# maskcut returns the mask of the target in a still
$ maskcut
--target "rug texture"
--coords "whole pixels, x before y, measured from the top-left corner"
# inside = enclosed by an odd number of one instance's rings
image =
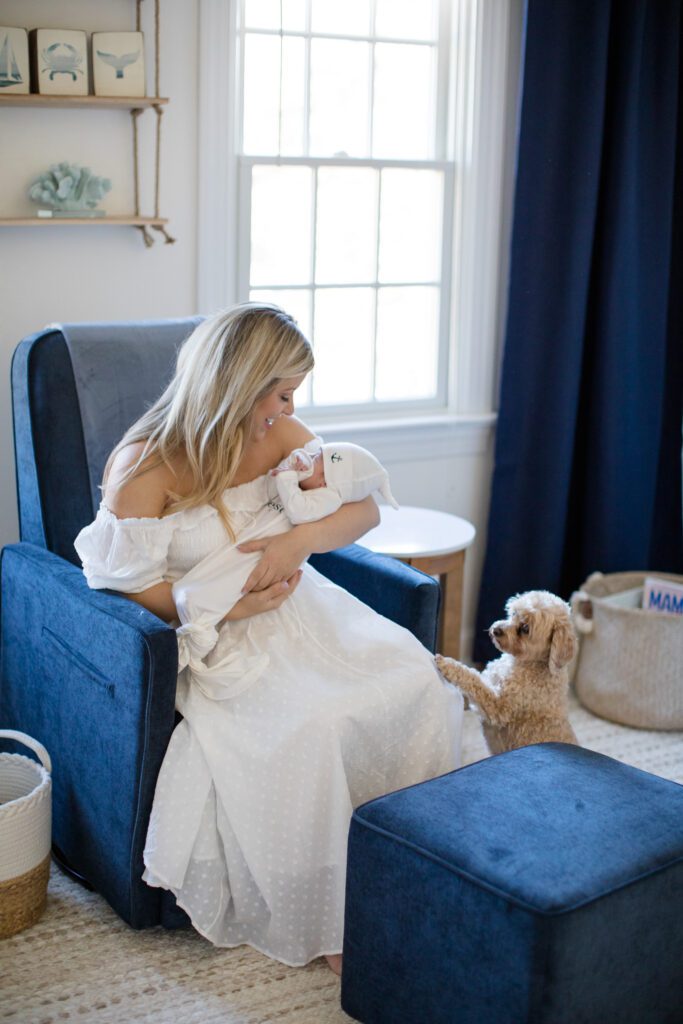
[[[159,928],[138,932],[125,925],[100,897],[75,884],[53,865],[45,914],[35,926],[0,943],[0,1023],[5,1024],[61,1024],[66,1021],[87,1024],[220,1024],[339,1024],[352,1020],[339,1007],[340,982],[321,958],[302,968],[288,968],[246,947],[218,951],[193,931],[169,932]],[[640,768],[683,784],[683,733],[649,732],[625,728],[597,718],[573,701],[571,719],[581,744]],[[466,764],[487,756],[477,719],[469,712],[465,714],[464,757]]]

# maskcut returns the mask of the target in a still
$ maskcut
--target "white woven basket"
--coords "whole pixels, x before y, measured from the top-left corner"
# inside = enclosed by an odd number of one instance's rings
[[[34,751],[41,760],[42,765],[23,755],[0,753],[0,939],[13,934],[35,923],[45,908],[49,872],[51,841],[51,762],[48,753],[40,743],[24,733],[0,729],[0,737],[16,740]]]
[[[641,728],[669,730],[683,729],[683,617],[616,605],[605,600],[610,596],[641,586],[648,574],[683,584],[683,578],[672,574],[639,572],[604,574],[598,572],[591,575],[571,599],[574,622],[580,639],[580,648],[575,668],[574,682],[578,698],[588,709],[600,716],[625,725]]]

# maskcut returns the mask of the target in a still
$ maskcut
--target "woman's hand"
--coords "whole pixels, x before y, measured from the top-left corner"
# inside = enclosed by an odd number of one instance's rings
[[[370,495],[362,501],[345,504],[335,512],[316,521],[298,525],[288,532],[264,539],[251,541],[238,545],[239,550],[245,552],[263,551],[263,556],[248,578],[243,589],[243,593],[267,587],[278,581],[289,578],[309,555],[331,551],[355,541],[379,522],[379,509]]]
[[[235,604],[219,625],[227,621],[235,621],[276,609],[289,597],[293,594],[302,576],[302,570],[297,570],[289,579],[278,582],[265,589],[248,593]]]
[[[305,534],[297,527],[290,531],[270,537],[249,541],[237,546],[239,550],[246,553],[262,551],[263,555],[246,581],[242,591],[245,595],[253,591],[263,591],[282,581],[289,581],[299,568],[310,552],[304,541]]]

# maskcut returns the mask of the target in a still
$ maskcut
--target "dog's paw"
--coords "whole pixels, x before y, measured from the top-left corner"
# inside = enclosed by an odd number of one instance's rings
[[[456,660],[436,654],[434,659],[437,668],[444,677],[451,682],[457,683],[460,677],[460,670],[462,666]]]

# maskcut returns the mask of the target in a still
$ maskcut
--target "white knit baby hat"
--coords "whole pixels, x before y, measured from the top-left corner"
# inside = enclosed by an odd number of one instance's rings
[[[331,443],[320,446],[323,456],[326,485],[337,490],[344,502],[361,500],[376,490],[395,509],[400,508],[390,490],[388,473],[378,460],[367,450],[353,443]]]

